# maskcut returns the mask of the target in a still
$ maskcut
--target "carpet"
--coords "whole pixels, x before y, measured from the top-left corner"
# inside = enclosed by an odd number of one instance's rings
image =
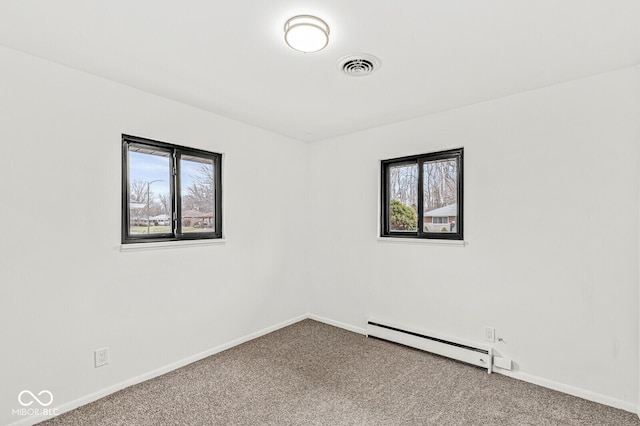
[[[377,425],[640,425],[638,417],[634,414],[524,382],[432,354],[364,336],[311,320],[304,320],[151,380],[127,388],[40,424],[46,426],[87,425]]]

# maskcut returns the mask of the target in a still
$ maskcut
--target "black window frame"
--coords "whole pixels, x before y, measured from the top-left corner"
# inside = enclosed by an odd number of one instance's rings
[[[442,240],[464,240],[464,204],[463,199],[464,147],[435,152],[396,158],[381,161],[381,199],[380,236],[385,237]],[[455,232],[424,232],[424,225],[424,163],[447,159],[455,159],[457,163],[457,202],[458,212]],[[389,229],[390,204],[389,173],[390,166],[416,164],[418,169],[418,183],[417,218],[418,222],[416,231],[393,231]]]
[[[222,154],[130,135],[122,134],[122,225],[121,244],[125,244],[213,239],[219,239],[223,237],[222,228],[223,224],[222,209]],[[132,144],[145,146],[169,153],[170,158],[174,159],[170,162],[170,193],[172,201],[171,224],[171,232],[159,234],[130,234],[130,210],[129,206],[130,194],[129,169],[129,146]],[[214,231],[208,232],[194,232],[182,233],[182,213],[181,174],[181,163],[180,159],[183,155],[199,157],[212,161],[214,170]]]

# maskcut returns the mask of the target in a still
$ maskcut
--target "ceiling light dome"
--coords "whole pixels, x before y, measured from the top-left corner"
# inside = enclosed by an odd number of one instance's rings
[[[327,46],[329,39],[329,27],[327,23],[321,19],[310,15],[299,15],[291,18],[285,23],[284,30],[286,43],[292,48],[299,51],[307,53],[315,52],[321,50]]]

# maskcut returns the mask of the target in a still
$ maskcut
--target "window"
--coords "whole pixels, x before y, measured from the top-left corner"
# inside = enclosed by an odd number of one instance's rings
[[[123,148],[122,211],[122,244],[134,243],[222,238],[221,176],[221,154],[214,153],[126,135],[122,135]]]
[[[459,240],[463,240],[463,148],[449,150],[414,156],[385,160],[381,164],[382,205],[381,210],[381,237],[397,237]]]

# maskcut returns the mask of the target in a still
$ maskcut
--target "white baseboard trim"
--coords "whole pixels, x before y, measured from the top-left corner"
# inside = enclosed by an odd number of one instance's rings
[[[307,314],[307,318],[320,322],[340,328],[360,334],[366,335],[366,329],[364,328],[354,326],[349,324],[334,320],[328,318],[313,314]]]
[[[557,391],[584,399],[594,402],[620,409],[634,413],[638,413],[639,407],[635,404],[594,392],[533,375],[527,373],[516,371],[511,371],[495,368],[493,371],[500,374]]]
[[[205,358],[267,334],[306,319],[308,316],[303,314],[285,321],[215,347],[143,374],[121,382],[98,391],[74,400],[56,407],[57,415],[59,415],[95,401],[130,386],[152,379]],[[46,416],[40,415],[27,417],[21,419],[8,425],[9,426],[30,426],[55,416]]]

